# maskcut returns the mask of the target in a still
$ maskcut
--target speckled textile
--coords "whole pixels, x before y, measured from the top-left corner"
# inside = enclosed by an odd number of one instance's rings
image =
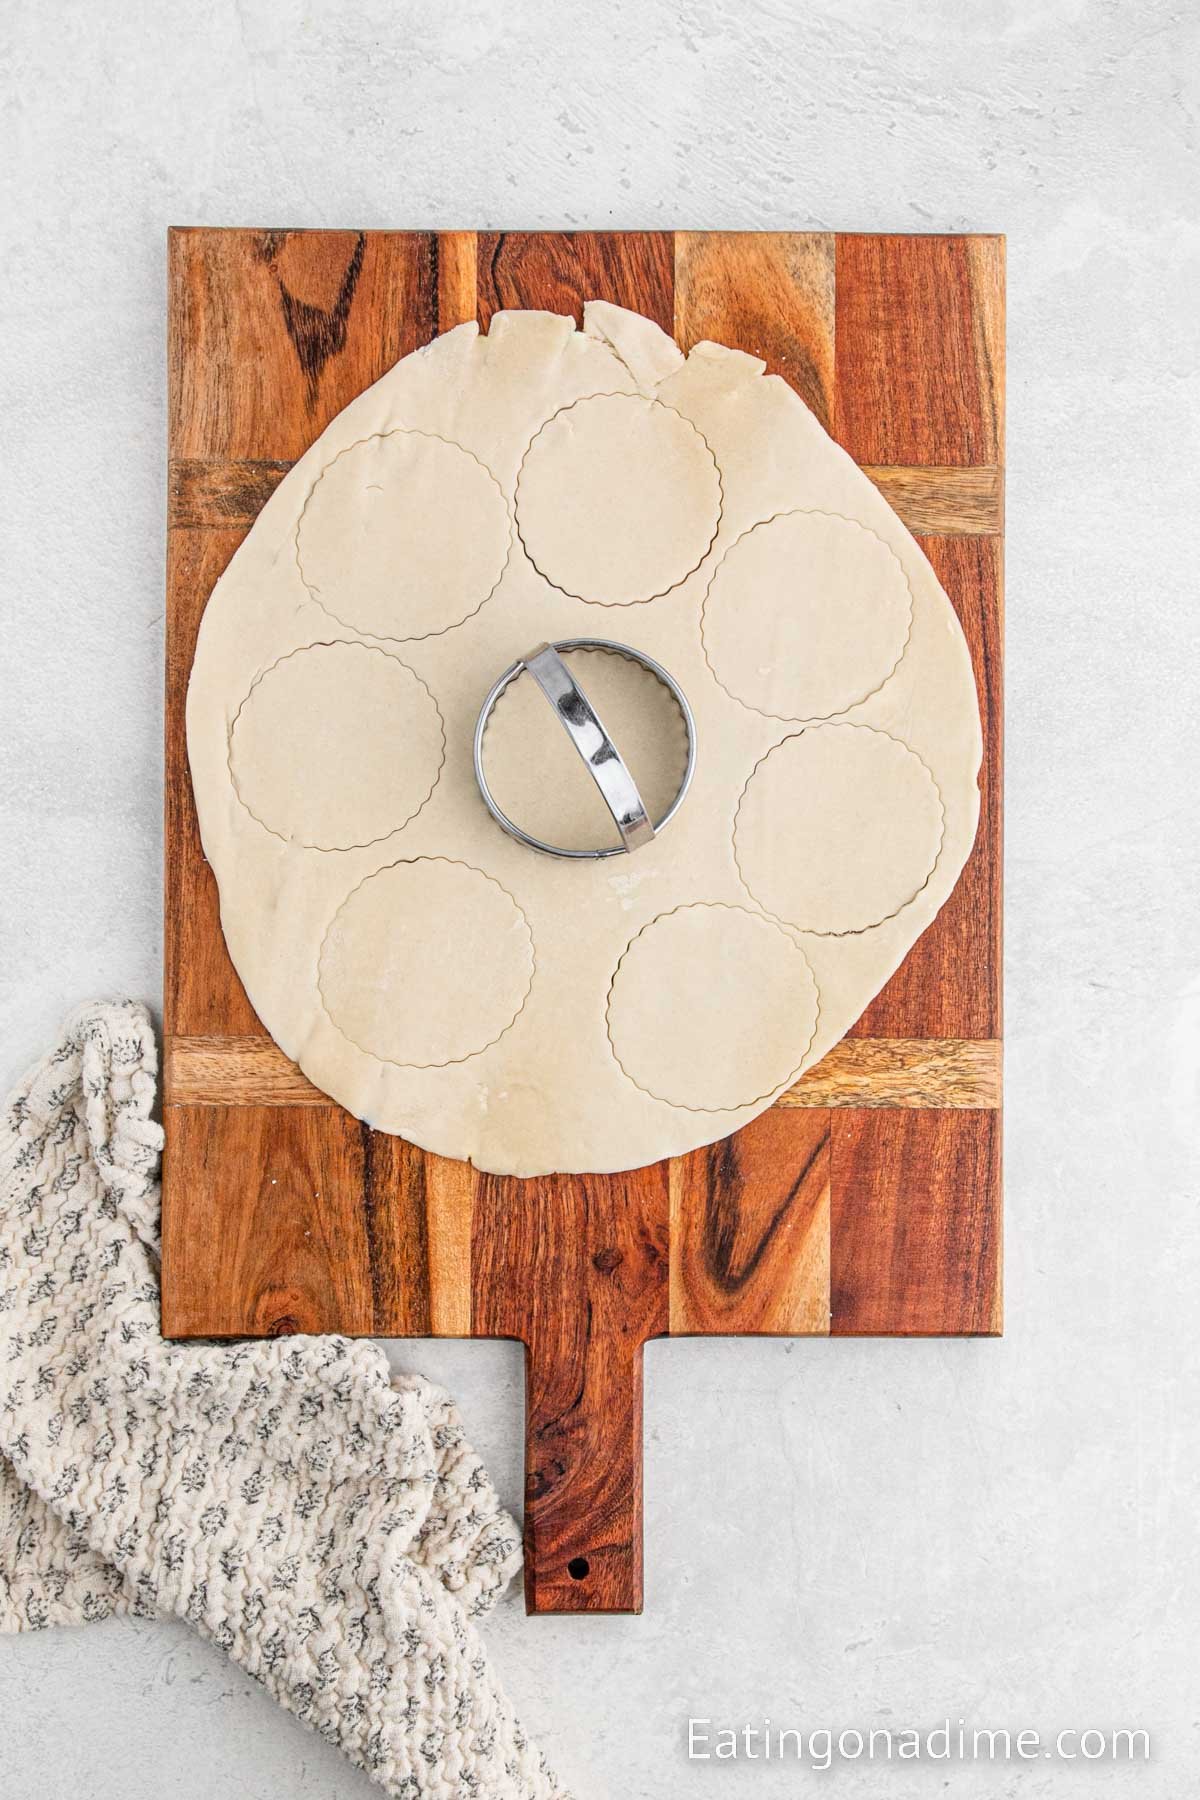
[[[102,1618],[117,1611],[179,1614],[219,1645],[295,1713],[402,1800],[549,1800],[562,1792],[511,1713],[472,1621],[487,1611],[519,1562],[519,1540],[445,1395],[416,1377],[393,1380],[377,1346],[338,1338],[296,1338],[231,1346],[166,1344],[159,1331],[157,1170],[162,1131],[152,1120],[157,1057],[149,1017],[139,1005],[98,1003],[74,1015],[57,1047],[11,1096],[0,1126],[0,1630],[17,1631]]]

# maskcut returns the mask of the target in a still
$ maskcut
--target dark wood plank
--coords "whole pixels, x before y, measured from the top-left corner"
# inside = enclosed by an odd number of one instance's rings
[[[834,433],[859,463],[886,465],[991,465],[1003,463],[1003,239],[987,238],[838,235],[836,253],[836,348],[837,394]]]
[[[174,1035],[216,1033],[265,1036],[229,957],[221,929],[217,886],[202,851],[187,758],[185,713],[187,688],[199,625],[209,594],[244,536],[244,530],[188,530],[172,529],[168,541],[165,710],[164,850],[166,877],[164,887],[164,1030],[169,1042]],[[167,1056],[166,1097],[170,1098],[170,1070]],[[163,1210],[169,1211],[173,1196],[168,1189]]]
[[[672,1334],[827,1334],[830,1308],[829,1207],[830,1116],[826,1110],[770,1110],[729,1138],[671,1162],[670,1327]]]
[[[360,1199],[364,1231],[362,1242],[371,1284],[372,1329],[399,1336],[431,1334],[433,1312],[430,1285],[430,1163],[423,1152],[404,1140],[359,1126],[362,1161]],[[352,1207],[356,1196],[349,1193],[347,1203]]]
[[[863,1110],[843,1110],[832,1114],[831,1199],[831,1332],[836,1335],[997,1334],[1001,1329],[1001,1125],[998,1111]]]
[[[936,919],[915,944],[896,973],[862,1014],[851,1035],[859,1037],[999,1038],[1002,1025],[1002,891],[1003,667],[1001,597],[1001,545],[997,538],[942,537],[922,539],[922,545],[957,612],[970,648],[980,701],[985,751],[980,781],[981,817],[975,845],[958,883]]]
[[[633,1173],[605,1178],[549,1178],[513,1183],[481,1175],[475,1202],[472,1247],[473,1335],[518,1337],[527,1348],[526,1454],[526,1598],[530,1612],[641,1611],[642,1601],[642,1350],[645,1340],[668,1331],[669,1165],[662,1163]]]
[[[443,1162],[396,1138],[373,1132],[337,1106],[320,1110],[267,1107],[222,1108],[169,1107],[163,1179],[172,1199],[163,1216],[163,1317],[166,1336],[255,1336],[336,1331],[343,1334],[429,1335],[435,1328],[434,1268],[445,1269],[452,1231],[446,1215]]]
[[[169,243],[169,440],[172,459],[220,457],[257,461],[298,459],[336,414],[402,356],[429,341],[435,328],[436,247],[428,233],[356,232],[216,231],[202,228],[171,231]]]
[[[292,1332],[365,1334],[377,1330],[369,1221],[362,1127],[346,1113],[250,1108],[233,1110],[178,1108],[170,1110],[164,1156],[163,1250],[163,1329],[166,1336],[262,1336]]]
[[[785,378],[828,429],[832,425],[834,380],[835,241],[831,233],[686,232],[676,234],[675,336],[684,351],[706,338],[766,360],[769,372]]]
[[[669,333],[673,330],[674,245],[671,232],[584,233],[566,232],[509,232],[478,234],[478,318],[485,331],[495,311],[507,308],[531,308],[570,314],[581,325],[583,302],[595,298],[642,312]]]

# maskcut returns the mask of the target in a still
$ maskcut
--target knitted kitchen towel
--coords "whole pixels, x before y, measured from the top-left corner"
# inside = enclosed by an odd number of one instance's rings
[[[93,1622],[124,1612],[147,1617],[155,1611],[146,1599],[127,1587],[120,1571],[92,1550],[76,1513],[60,1516],[18,1478],[11,1464],[0,1454],[0,1634]],[[419,1558],[474,1619],[488,1613],[520,1564],[520,1539],[513,1521],[500,1505],[489,1478],[469,1444],[451,1399],[433,1385],[413,1379],[413,1385],[423,1387],[438,1471],[433,1505],[418,1534]]]
[[[148,1016],[140,1006],[96,1004],[71,1019],[61,1044],[14,1093],[0,1128],[0,1525],[0,1627],[12,1630],[127,1611],[179,1613],[219,1644],[282,1702],[403,1800],[552,1800],[562,1792],[514,1718],[465,1610],[484,1612],[512,1571],[517,1540],[445,1397],[418,1380],[391,1381],[378,1348],[337,1338],[295,1338],[231,1346],[166,1344],[159,1333],[156,1168],[162,1134],[151,1119],[157,1058]]]

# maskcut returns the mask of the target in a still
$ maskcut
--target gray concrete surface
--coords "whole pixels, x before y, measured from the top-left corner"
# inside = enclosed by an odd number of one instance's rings
[[[321,225],[677,225],[1007,230],[1010,249],[1008,1003],[1008,1335],[1003,1342],[718,1342],[654,1346],[647,1357],[648,1609],[642,1620],[528,1621],[513,1601],[489,1632],[495,1654],[529,1721],[583,1800],[806,1793],[823,1779],[775,1764],[687,1764],[686,1716],[818,1725],[1146,1726],[1155,1737],[1151,1764],[843,1765],[830,1779],[841,1796],[1188,1795],[1198,1760],[1197,1344],[1200,935],[1196,758],[1197,64],[1196,11],[1168,0],[634,0],[196,1],[190,6],[9,0],[1,21],[3,470],[0,779],[0,1076],[15,1077],[73,1003],[92,993],[159,994],[165,227],[171,222]],[[363,1796],[370,1786],[180,1626],[119,1623],[0,1644],[0,1790],[24,1800]],[[520,1367],[511,1346],[410,1346],[396,1352],[455,1387],[508,1495],[519,1497]]]

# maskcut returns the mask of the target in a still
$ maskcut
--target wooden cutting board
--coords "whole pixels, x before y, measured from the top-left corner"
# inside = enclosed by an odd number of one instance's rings
[[[815,234],[307,232],[191,229],[169,236],[170,374],[166,709],[164,1331],[175,1338],[310,1332],[519,1338],[527,1349],[526,1595],[531,1612],[638,1611],[642,1603],[641,1366],[644,1340],[663,1334],[986,1334],[1000,1331],[1001,572],[1003,460],[1003,239]],[[960,616],[973,656],[985,729],[982,818],[976,846],[952,899],[848,1037],[771,1110],[723,1144],[622,1176],[520,1180],[488,1176],[371,1131],[320,1094],[277,1050],[249,1006],[223,945],[215,885],[200,848],[186,756],[183,709],[196,632],[209,593],[277,482],[338,411],[402,356],[460,322],[517,306],[580,314],[585,298],[608,299],[653,317],[686,348],[705,337],[758,354],[793,385],[915,532]]]

